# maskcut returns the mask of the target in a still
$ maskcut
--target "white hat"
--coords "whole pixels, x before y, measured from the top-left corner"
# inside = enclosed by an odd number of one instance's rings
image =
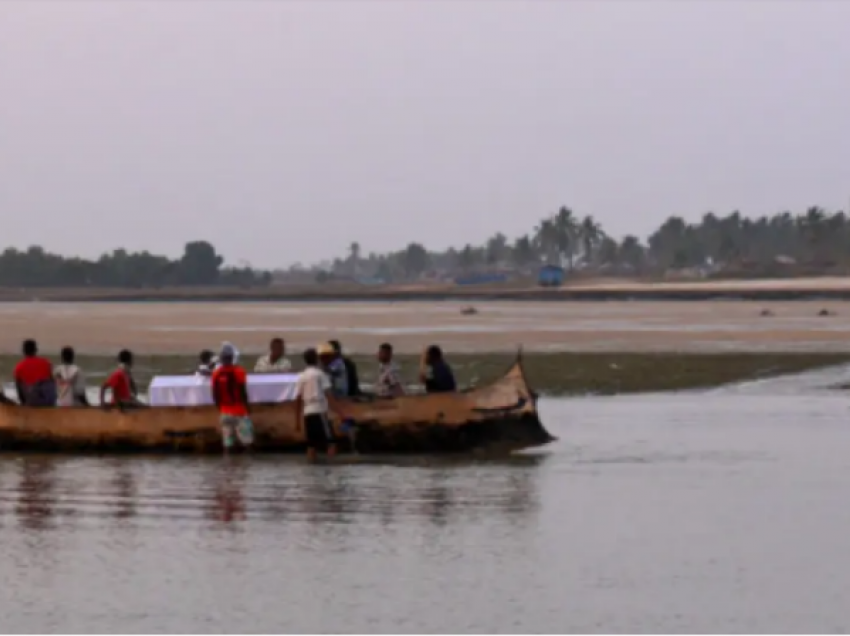
[[[223,341],[221,347],[219,357],[219,359],[226,356],[232,356],[234,364],[238,360],[239,356],[239,352],[233,344],[228,341]]]

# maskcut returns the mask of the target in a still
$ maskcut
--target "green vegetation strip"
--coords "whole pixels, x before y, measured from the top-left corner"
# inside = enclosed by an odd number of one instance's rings
[[[799,372],[850,362],[850,354],[791,353],[654,354],[632,353],[548,353],[544,354],[526,354],[523,360],[532,388],[545,395],[614,394],[671,391],[713,387],[735,382]],[[500,377],[515,359],[511,354],[454,354],[449,358],[461,386],[480,385]],[[153,375],[192,373],[195,367],[195,359],[191,356],[139,356],[136,363],[136,378],[141,387],[146,387]],[[87,374],[91,385],[97,384],[115,366],[109,357],[80,356],[78,362]],[[418,356],[398,355],[397,359],[406,382],[412,384],[416,383]],[[354,356],[363,382],[368,384],[375,380],[376,364],[373,356]],[[16,356],[0,356],[0,377],[10,382]],[[246,360],[249,369],[253,366],[254,356],[249,356]],[[296,355],[292,362],[299,366],[300,361]]]

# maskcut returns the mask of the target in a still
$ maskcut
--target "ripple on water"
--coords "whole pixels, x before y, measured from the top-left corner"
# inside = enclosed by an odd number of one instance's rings
[[[544,421],[561,442],[535,452],[500,461],[375,458],[309,466],[296,457],[173,458],[4,456],[0,462],[0,553],[5,573],[1,605],[6,631],[181,632],[285,631],[398,633],[403,632],[762,632],[843,631],[850,627],[850,557],[845,545],[850,512],[845,504],[850,440],[846,402],[777,386],[773,393],[719,395],[712,393],[541,401]]]

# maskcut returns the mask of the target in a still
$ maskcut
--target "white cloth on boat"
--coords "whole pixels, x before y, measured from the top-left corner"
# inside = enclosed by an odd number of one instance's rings
[[[149,405],[154,406],[192,406],[213,404],[210,378],[199,376],[155,376],[152,381],[149,390]],[[247,374],[247,389],[250,403],[274,403],[295,400],[299,374]]]

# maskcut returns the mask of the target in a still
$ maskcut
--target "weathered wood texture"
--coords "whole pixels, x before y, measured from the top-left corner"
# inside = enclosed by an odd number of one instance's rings
[[[543,427],[538,418],[535,397],[527,382],[519,359],[502,378],[492,384],[466,392],[355,401],[348,402],[346,413],[352,415],[357,427],[357,450],[361,453],[420,453],[507,452],[546,444],[554,439]],[[155,407],[124,411],[95,408],[29,408],[0,403],[0,450],[80,452],[222,452],[218,412],[212,407]],[[298,452],[305,448],[304,431],[293,403],[254,405],[252,409],[256,452]],[[341,451],[350,451],[348,437],[337,432]]]

